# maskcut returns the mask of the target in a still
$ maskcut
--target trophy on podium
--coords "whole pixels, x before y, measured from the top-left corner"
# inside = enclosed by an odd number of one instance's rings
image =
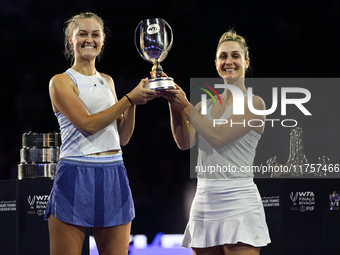
[[[154,90],[159,90],[176,89],[173,79],[169,77],[162,77],[163,70],[160,64],[166,57],[168,53],[172,46],[173,40],[173,35],[172,30],[170,26],[165,20],[158,18],[151,19],[146,19],[141,21],[136,28],[134,38],[136,48],[141,57],[147,61],[153,64],[152,71],[155,78],[149,79],[144,87]],[[171,34],[170,39],[171,37],[170,43],[168,42],[168,38],[166,26],[167,26]],[[137,35],[139,38],[139,47],[137,41]]]

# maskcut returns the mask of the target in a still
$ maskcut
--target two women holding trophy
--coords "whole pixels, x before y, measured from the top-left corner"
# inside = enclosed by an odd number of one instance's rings
[[[164,39],[155,43],[155,38],[160,38],[159,32],[166,36],[163,19],[147,20],[146,35],[143,42],[143,56],[155,64],[153,79],[144,79],[130,92],[118,100],[116,95],[113,81],[111,77],[96,70],[95,61],[100,56],[105,40],[103,20],[94,13],[82,13],[67,21],[65,32],[65,51],[72,61],[72,66],[65,73],[54,76],[50,82],[50,95],[53,109],[60,125],[62,143],[58,168],[46,210],[50,236],[50,254],[80,254],[87,227],[91,227],[100,254],[127,254],[128,250],[131,222],[134,217],[134,206],[126,172],[122,159],[121,146],[127,144],[134,130],[135,106],[161,96],[168,100],[171,114],[171,127],[174,138],[179,148],[189,150],[197,141],[199,149],[198,159],[202,165],[209,164],[217,159],[223,164],[233,164],[237,166],[245,162],[252,164],[257,143],[264,128],[228,128],[226,125],[214,128],[210,119],[199,114],[200,104],[195,107],[190,104],[181,88],[173,83],[171,78],[165,77],[159,64],[165,57],[170,47]],[[207,178],[203,175],[199,175],[196,195],[192,205],[189,222],[184,235],[183,246],[192,248],[194,254],[254,254],[259,254],[259,248],[270,242],[261,201],[252,176],[240,177],[236,174],[227,174],[221,178]],[[243,38],[231,31],[222,36],[216,52],[216,69],[225,82],[239,87],[247,98],[244,80],[245,72],[249,65],[248,50]],[[230,118],[232,103],[231,95],[226,89],[221,96],[224,103],[220,108],[207,101],[209,116]],[[254,96],[253,100],[255,108],[264,109],[264,104],[261,98]],[[247,109],[244,118],[253,118]],[[214,153],[208,154],[206,148]]]

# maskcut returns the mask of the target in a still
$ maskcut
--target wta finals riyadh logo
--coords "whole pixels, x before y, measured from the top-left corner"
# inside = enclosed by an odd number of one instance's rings
[[[36,197],[34,196],[31,198],[30,194],[27,198],[27,201],[30,207],[30,209],[34,209],[34,205],[35,203]]]

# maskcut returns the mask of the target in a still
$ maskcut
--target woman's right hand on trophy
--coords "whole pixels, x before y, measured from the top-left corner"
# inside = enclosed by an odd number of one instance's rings
[[[190,106],[190,102],[188,100],[184,91],[176,84],[175,83],[176,89],[173,89],[165,91],[162,95],[165,99],[166,98],[171,105],[172,106],[182,111],[187,107]]]
[[[133,104],[136,105],[141,105],[145,104],[156,97],[158,97],[159,92],[157,91],[146,88],[145,89],[145,85],[148,80],[148,78],[144,78],[146,79],[142,79],[138,85],[130,92],[127,95],[130,99]]]

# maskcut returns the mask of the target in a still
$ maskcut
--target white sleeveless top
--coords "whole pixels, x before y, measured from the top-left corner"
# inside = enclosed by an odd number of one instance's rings
[[[219,148],[213,148],[202,136],[198,135],[198,157],[196,169],[197,174],[197,178],[212,179],[249,178],[254,176],[253,171],[251,171],[251,167],[253,164],[256,148],[261,135],[252,129],[250,131],[241,137],[234,141]],[[210,114],[213,104],[213,100],[209,100],[207,103],[207,113],[205,117],[210,120],[213,121]],[[222,119],[227,119],[232,113],[233,105],[219,118]],[[247,93],[243,96],[247,97]]]
[[[120,141],[116,120],[106,127],[93,135],[89,135],[82,132],[77,128],[60,112],[56,113],[60,127],[62,143],[60,151],[60,158],[63,158],[71,156],[80,156],[107,151],[112,150],[121,150]],[[102,111],[110,107],[116,103],[116,100],[111,90],[103,78],[98,72],[93,76],[85,76],[70,68],[65,72],[71,77],[78,89],[79,93],[79,97],[82,101],[88,112],[92,114]]]

